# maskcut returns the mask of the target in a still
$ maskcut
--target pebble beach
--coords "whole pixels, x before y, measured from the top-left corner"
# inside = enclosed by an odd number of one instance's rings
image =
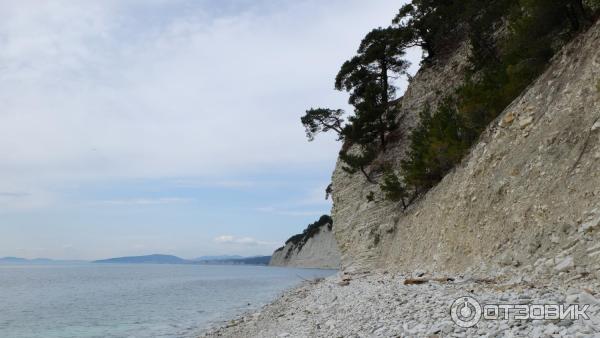
[[[567,281],[550,279],[543,283],[528,280],[522,277],[504,278],[475,278],[470,276],[442,277],[433,278],[421,273],[409,275],[384,272],[348,275],[341,272],[328,278],[305,282],[299,287],[286,291],[275,301],[256,312],[248,313],[209,330],[201,337],[438,337],[600,337],[600,286],[597,280],[580,276]],[[574,304],[587,305],[585,312],[589,318],[567,319],[522,320],[501,318],[493,320],[480,319],[473,327],[461,327],[452,320],[451,308],[455,300],[467,296],[475,299],[482,304]]]

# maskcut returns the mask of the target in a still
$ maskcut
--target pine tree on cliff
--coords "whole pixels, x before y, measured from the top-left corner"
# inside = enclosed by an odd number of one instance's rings
[[[385,134],[395,128],[395,117],[394,110],[390,103],[394,98],[396,90],[392,83],[396,79],[406,73],[409,63],[403,59],[410,37],[406,34],[401,34],[399,28],[375,28],[363,39],[355,56],[343,64],[335,80],[335,89],[342,91],[346,91],[350,93],[349,103],[354,106],[355,115],[349,118],[349,124],[344,127],[343,110],[337,109],[318,108],[307,110],[301,121],[306,130],[307,137],[313,141],[315,134],[332,130],[336,132],[340,140],[345,139],[351,143],[370,147],[375,143],[379,144],[380,149],[385,150]]]
[[[344,63],[336,77],[335,86],[336,90],[344,90],[350,93],[349,103],[355,107],[355,114],[349,119],[351,127],[344,129],[346,136],[351,142],[363,145],[370,145],[377,141],[382,151],[386,148],[385,134],[395,128],[395,119],[394,108],[390,104],[395,94],[395,88],[392,84],[393,80],[405,74],[409,65],[408,61],[403,59],[407,43],[395,28],[375,29],[365,36],[360,45],[356,56]]]
[[[344,121],[342,118],[344,111],[340,109],[312,108],[307,110],[305,115],[301,117],[301,121],[305,128],[306,134],[309,141],[313,141],[316,134],[332,130],[338,134],[338,140],[343,139],[343,128]]]
[[[407,46],[417,46],[421,47],[429,59],[443,52],[451,51],[452,47],[459,41],[461,36],[463,27],[460,23],[463,16],[469,13],[468,9],[477,6],[481,7],[486,5],[489,1],[471,0],[414,0],[403,6],[393,21],[394,25],[404,34],[404,38],[410,42]]]
[[[342,91],[346,91],[350,93],[349,103],[354,106],[354,115],[349,118],[349,123],[345,125],[342,116],[344,112],[339,109],[332,109],[320,108],[307,110],[301,121],[305,128],[308,139],[313,140],[316,134],[332,130],[336,132],[339,140],[344,140],[346,144],[340,153],[340,157],[345,163],[344,169],[349,172],[362,172],[370,183],[374,183],[366,169],[375,158],[379,151],[385,151],[386,145],[386,134],[396,128],[394,108],[391,104],[395,96],[396,89],[393,84],[394,80],[405,74],[409,65],[408,61],[404,60],[405,50],[410,42],[410,36],[403,33],[401,28],[376,28],[366,35],[358,48],[357,55],[343,64],[335,80],[335,89]],[[361,151],[351,154],[347,153],[350,144],[360,146]]]

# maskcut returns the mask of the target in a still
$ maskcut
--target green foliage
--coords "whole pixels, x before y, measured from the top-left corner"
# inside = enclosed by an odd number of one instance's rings
[[[554,53],[578,30],[586,25],[589,10],[584,8],[580,0],[549,1],[545,0],[497,0],[488,2],[467,1],[463,3],[470,17],[465,18],[469,28],[469,36],[472,47],[471,68],[464,83],[451,98],[446,99],[433,114],[427,109],[421,113],[421,124],[413,131],[408,159],[402,163],[403,173],[407,184],[418,189],[428,189],[441,180],[465,155],[484,129],[545,69]],[[496,27],[504,18],[508,19],[509,34],[502,39],[494,38]]]
[[[301,119],[302,124],[304,125],[307,137],[310,141],[314,140],[315,135],[321,132],[327,132],[331,130],[335,131],[338,135],[338,139],[343,139],[343,125],[344,121],[342,118],[344,111],[340,109],[312,108],[307,110],[305,115]]]
[[[522,0],[521,8],[512,11],[509,17],[510,25],[510,33],[503,45],[502,62],[508,76],[508,81],[515,83],[515,87],[523,87],[524,83],[528,83],[542,71],[559,46],[564,44],[575,30],[579,29],[584,18],[574,20],[569,13],[576,17],[568,4],[576,1],[566,0],[549,2],[545,0]]]
[[[563,45],[586,20],[584,14],[579,14],[577,1],[567,0],[549,2],[545,0],[502,0],[509,10],[505,13],[501,10],[488,8],[484,13],[493,13],[490,19],[483,14],[471,22],[474,27],[480,27],[478,37],[470,36],[474,54],[471,59],[472,71],[464,84],[456,93],[460,113],[465,120],[466,126],[476,137],[493,120],[543,71],[558,48]],[[508,18],[509,34],[503,39],[496,41],[492,38],[493,31],[479,26],[493,27],[490,23],[504,17]]]
[[[342,166],[342,169],[346,172],[350,174],[354,174],[360,171],[370,183],[375,183],[367,172],[366,169],[373,161],[377,156],[378,153],[376,148],[372,146],[363,146],[356,154],[352,154],[346,151],[341,151],[339,155],[341,160],[347,165]]]
[[[579,30],[588,25],[600,6],[600,0],[489,0],[485,1],[477,0],[413,0],[411,3],[404,5],[392,22],[411,43],[422,47],[429,58],[452,50],[467,35],[477,50],[474,57],[478,57],[477,52],[484,52],[484,56],[494,56],[489,44],[491,35],[495,32],[505,18],[517,22],[512,18],[508,18],[509,12],[532,20],[525,20],[534,24],[529,28],[539,28],[539,31],[532,30],[530,35],[531,41],[536,42],[535,37],[538,32],[545,36],[552,28],[561,27],[564,22],[569,22],[572,30]],[[482,59],[474,58],[475,62]],[[542,45],[545,41],[539,41]]]
[[[518,2],[515,0],[496,0],[488,1],[468,0],[467,10],[464,15],[464,19],[468,30],[468,40],[471,46],[471,54],[469,58],[471,69],[470,76],[483,68],[494,67],[500,63],[499,56],[499,47],[496,43],[496,35],[500,27],[505,24],[504,20],[508,15],[511,8]]]
[[[409,196],[405,186],[401,181],[399,177],[392,171],[389,171],[384,174],[383,181],[380,185],[382,191],[386,200],[397,202],[401,201],[405,209],[407,207],[405,199]]]
[[[394,111],[390,104],[395,95],[395,88],[392,84],[392,78],[405,74],[409,64],[404,58],[406,43],[399,34],[395,34],[396,28],[376,28],[368,33],[362,41],[355,56],[343,64],[335,80],[335,89],[350,92],[349,103],[355,107],[355,114],[350,119],[350,127],[345,130],[344,136],[353,143],[364,145],[371,145],[377,142],[381,148],[385,150],[385,134],[396,128]]]
[[[402,162],[404,177],[407,184],[419,189],[432,187],[443,178],[446,173],[453,168],[455,164],[459,162],[468,150],[473,138],[470,131],[465,127],[465,123],[452,100],[446,100],[433,115],[428,107],[421,114],[421,122],[411,135],[411,143],[407,159]]]
[[[472,78],[465,81],[465,84],[458,89],[456,95],[461,116],[463,117],[466,129],[470,130],[472,138],[468,141],[475,141],[476,136],[480,134],[485,128],[522,90],[529,82],[525,81],[521,78],[518,82],[511,81],[505,68],[499,67],[492,69],[488,69],[480,75],[480,79]]]
[[[330,231],[332,229],[333,223],[333,219],[328,215],[323,215],[315,222],[308,225],[301,234],[298,234],[291,237],[284,243],[286,244],[290,243],[297,244],[302,241],[306,242],[307,240],[311,238],[315,235],[319,233],[320,229],[323,225],[327,225]]]
[[[368,33],[361,42],[356,55],[349,60],[344,62],[335,80],[335,89],[350,92],[349,103],[354,106],[354,115],[350,117],[347,125],[343,125],[342,117],[344,111],[320,108],[308,110],[301,120],[309,140],[313,140],[317,133],[333,130],[338,133],[338,138],[346,142],[339,157],[345,162],[344,170],[353,173],[359,171],[363,173],[369,182],[373,182],[366,169],[376,157],[378,150],[385,150],[386,142],[385,135],[396,128],[395,112],[390,103],[394,98],[396,89],[393,85],[393,80],[406,73],[409,63],[403,59],[408,39],[405,35],[399,34],[396,28],[389,27],[375,29]],[[352,145],[359,145],[362,149],[361,154],[347,154],[346,150],[350,149]]]
[[[410,38],[412,45],[419,46],[424,50],[429,58],[431,58],[438,54],[451,50],[460,39],[463,33],[463,27],[460,23],[466,14],[468,6],[466,5],[473,0],[413,0],[411,3],[404,5],[394,19],[393,22],[403,35]]]
[[[386,199],[405,202],[407,188],[414,189],[415,193],[432,187],[463,158],[482,132],[546,67],[554,53],[578,32],[587,27],[599,14],[600,0],[413,0],[401,8],[390,27],[375,29],[366,35],[354,56],[343,64],[335,80],[335,89],[349,92],[349,103],[354,106],[354,115],[348,118],[348,124],[343,125],[342,111],[321,108],[308,110],[302,120],[309,138],[320,132],[334,130],[345,143],[340,155],[344,170],[350,173],[362,172],[369,182],[376,183],[367,170],[381,151],[386,152],[386,135],[397,129],[395,108],[391,104],[395,96],[394,79],[405,74],[409,63],[404,58],[405,49],[414,46],[422,46],[427,62],[442,58],[445,53],[452,52],[466,37],[471,46],[470,66],[463,85],[433,111],[426,109],[421,113],[421,123],[412,133],[408,158],[401,163],[403,182],[394,174],[385,171],[380,185]],[[374,201],[374,194],[368,194],[367,198]]]
[[[593,12],[591,13],[597,13],[600,9],[600,0],[586,0],[585,3],[586,7],[591,8],[589,9]]]
[[[326,187],[325,192],[325,200],[328,200],[329,198],[333,193],[333,184],[331,183]]]

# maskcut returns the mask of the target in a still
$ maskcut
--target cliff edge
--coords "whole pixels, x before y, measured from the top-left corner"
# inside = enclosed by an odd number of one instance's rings
[[[340,253],[337,246],[336,240],[333,234],[333,224],[330,216],[322,216],[318,221],[312,224],[301,234],[296,235],[287,240],[284,246],[276,250],[272,255],[269,266],[281,266],[311,268],[339,269],[340,265]]]

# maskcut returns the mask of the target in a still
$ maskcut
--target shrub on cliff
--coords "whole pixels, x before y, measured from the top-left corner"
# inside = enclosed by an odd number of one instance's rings
[[[471,144],[472,134],[465,126],[464,120],[458,112],[454,101],[446,99],[433,114],[428,107],[420,114],[421,122],[411,135],[411,141],[407,159],[402,162],[402,169],[405,181],[409,185],[420,190],[429,188],[436,184],[464,155],[468,150]]]
[[[385,198],[388,200],[396,202],[401,202],[405,210],[407,206],[406,198],[410,197],[406,189],[406,186],[396,174],[392,171],[389,171],[384,174],[383,181],[380,186]],[[371,194],[371,200],[373,197]]]
[[[286,245],[290,243],[297,245],[299,244],[303,245],[306,241],[314,236],[319,233],[321,226],[327,225],[329,230],[331,230],[333,225],[332,218],[328,215],[322,215],[316,222],[309,224],[305,230],[301,234],[297,234],[289,238],[285,243]]]
[[[376,157],[378,153],[377,149],[371,145],[362,146],[353,154],[346,151],[340,151],[339,156],[344,163],[342,167],[343,170],[351,174],[358,172],[360,172],[364,175],[368,182],[375,184],[376,182],[371,178],[371,174],[367,172],[367,168],[373,161]]]
[[[328,215],[322,215],[316,222],[309,224],[305,230],[301,234],[297,234],[289,238],[285,243],[286,245],[291,244],[295,245],[296,251],[300,251],[309,239],[313,237],[319,233],[322,226],[327,226],[329,230],[332,230],[333,222],[332,218]],[[289,258],[294,251],[292,250],[288,250],[285,257],[286,259]]]

